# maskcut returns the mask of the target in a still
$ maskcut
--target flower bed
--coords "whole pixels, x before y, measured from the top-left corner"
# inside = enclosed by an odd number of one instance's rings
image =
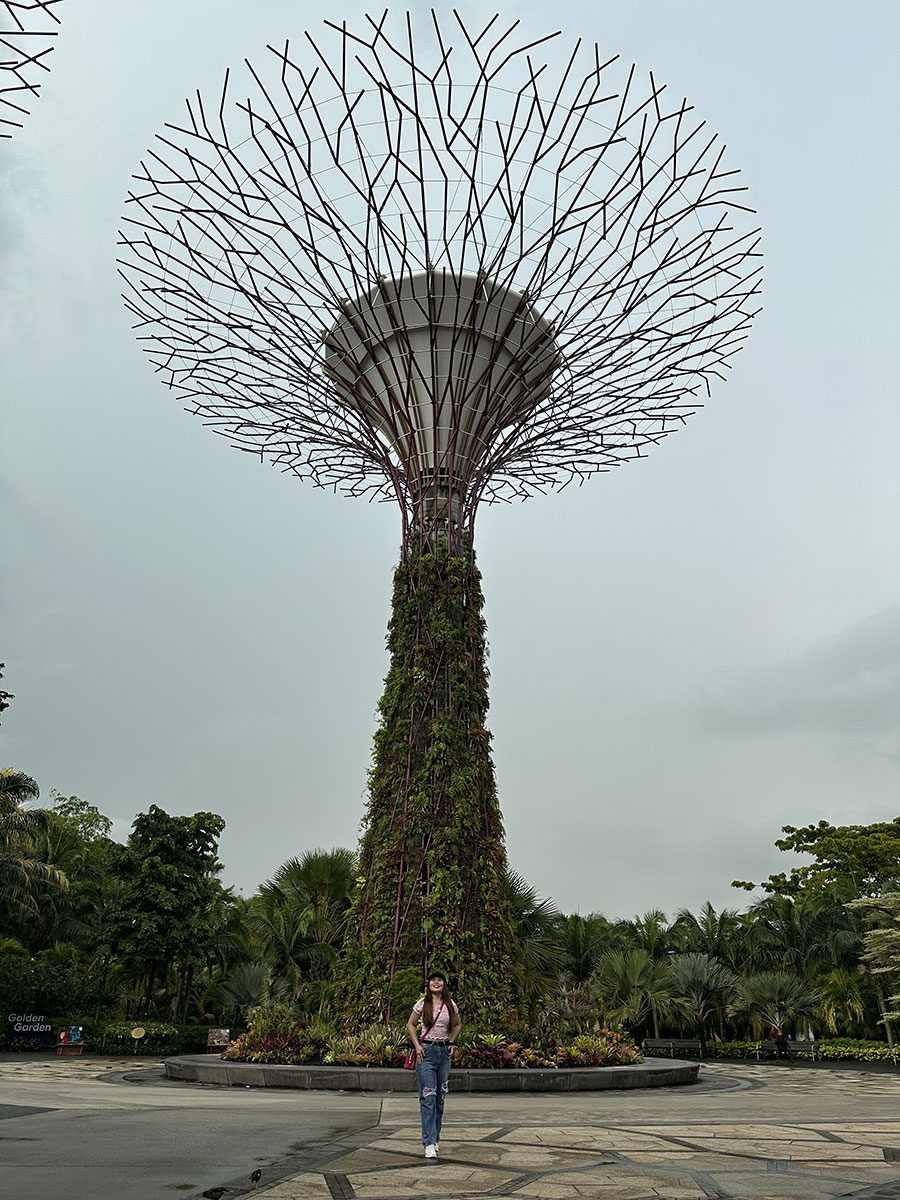
[[[405,1030],[374,1025],[353,1036],[337,1036],[322,1027],[297,1021],[283,1010],[256,1013],[251,1029],[233,1042],[222,1054],[224,1060],[262,1064],[402,1067],[408,1048]],[[460,1040],[453,1059],[455,1067],[501,1069],[617,1066],[643,1062],[639,1049],[621,1029],[603,1029],[592,1035],[579,1036],[561,1046],[546,1038],[532,1039],[524,1029],[516,1041],[502,1034],[474,1033]]]

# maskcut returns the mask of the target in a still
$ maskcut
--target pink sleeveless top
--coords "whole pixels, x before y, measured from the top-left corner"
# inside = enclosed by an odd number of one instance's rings
[[[442,1009],[439,1001],[434,1007],[435,1017],[433,1026],[429,1030],[425,1030],[423,1026],[420,1036],[426,1036],[430,1039],[439,1041],[448,1039],[451,1020],[451,1008],[454,1013],[459,1012],[455,1004],[452,1000],[449,1006],[445,1003]],[[413,1011],[421,1017],[425,1001],[424,996],[413,1006]]]

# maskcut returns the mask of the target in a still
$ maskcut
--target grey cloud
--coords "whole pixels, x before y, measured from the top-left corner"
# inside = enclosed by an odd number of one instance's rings
[[[771,664],[706,687],[690,706],[698,720],[712,732],[753,734],[790,729],[816,729],[856,739],[862,735],[900,747],[900,603],[846,629],[794,659]]]

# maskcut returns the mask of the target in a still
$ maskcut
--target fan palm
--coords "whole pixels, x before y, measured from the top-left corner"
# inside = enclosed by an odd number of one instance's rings
[[[592,980],[592,992],[602,1008],[608,1024],[623,1024],[631,1030],[636,1030],[645,1025],[648,1020],[652,1021],[655,1038],[659,1036],[659,1018],[680,1009],[681,1005],[676,993],[675,978],[668,962],[654,962],[647,950],[639,949],[611,951],[602,958]]]
[[[776,1037],[784,1034],[786,1027],[794,1024],[801,1018],[809,1018],[814,1014],[820,1003],[819,994],[796,972],[780,970],[759,972],[739,981],[736,988],[732,1008],[733,1013],[748,1016],[755,1035],[759,1038],[765,1030]]]
[[[343,942],[353,892],[355,875],[355,856],[347,849],[338,848],[330,851],[316,850],[286,861],[262,887],[251,903],[251,927],[259,929],[262,916],[272,921],[279,910],[291,916],[285,918],[292,928],[302,925],[307,947],[304,956],[301,952],[298,962],[307,965],[314,976],[324,974],[339,952]]]
[[[234,968],[227,977],[214,990],[215,998],[227,1009],[239,1009],[244,1019],[248,1020],[253,1010],[263,1003],[285,998],[288,989],[286,982],[278,976],[273,976],[270,968],[261,962],[245,962]]]
[[[524,1007],[531,1012],[552,989],[559,974],[566,962],[566,951],[559,938],[559,913],[552,901],[539,898],[536,891],[516,872],[507,869],[505,884],[506,897],[510,905],[515,941],[516,955],[514,965],[516,991]]]
[[[737,982],[737,977],[729,968],[706,953],[688,953],[673,957],[672,965],[677,991],[683,1003],[683,1010],[693,1021],[703,1045],[706,1041],[707,1020],[715,1014],[723,1012],[730,1000]]]

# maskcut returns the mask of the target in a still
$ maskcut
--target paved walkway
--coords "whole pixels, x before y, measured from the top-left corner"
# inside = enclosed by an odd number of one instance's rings
[[[900,1076],[864,1072],[757,1066],[739,1069],[716,1064],[703,1069],[701,1086],[652,1095],[489,1098],[450,1095],[438,1162],[424,1160],[418,1126],[407,1099],[384,1101],[378,1127],[344,1139],[321,1153],[313,1168],[287,1173],[261,1194],[268,1200],[467,1200],[489,1196],[497,1200],[702,1200],[707,1197],[738,1200],[823,1200],[827,1197],[853,1196],[900,1200]],[[832,1113],[830,1119],[808,1119],[808,1111]],[[654,1114],[650,1119],[632,1119],[643,1109]],[[691,1120],[697,1109],[709,1115]],[[619,1119],[624,1106],[632,1117]]]
[[[268,1200],[524,1200],[695,1200],[826,1200],[829,1196],[900,1200],[900,1073],[769,1064],[711,1065],[702,1068],[699,1084],[683,1088],[557,1096],[449,1094],[439,1160],[423,1160],[414,1097],[276,1093],[167,1083],[146,1061],[38,1060],[11,1062],[0,1057],[0,1116],[20,1118],[2,1121],[3,1135],[28,1135],[0,1140],[0,1177],[13,1181],[18,1166],[22,1185],[9,1195],[105,1198],[122,1195],[195,1195],[215,1184],[227,1187],[223,1200],[248,1194]],[[81,1138],[102,1139],[106,1128],[119,1128],[130,1112],[142,1125],[157,1121],[162,1158],[130,1161],[127,1143],[107,1175],[95,1163],[74,1188],[79,1173],[67,1170],[53,1191],[43,1174],[47,1144],[54,1147],[77,1115]],[[242,1125],[255,1132],[234,1163],[226,1153],[202,1163],[198,1143],[217,1129],[226,1149]],[[264,1131],[289,1117],[294,1127],[289,1140],[265,1139]],[[131,1180],[124,1192],[106,1182],[123,1175]],[[257,1165],[263,1175],[253,1191],[248,1173]],[[175,1129],[186,1143],[176,1165]],[[84,1152],[99,1155],[105,1139]],[[26,1170],[37,1167],[28,1187]],[[152,1166],[154,1182],[142,1177]]]

